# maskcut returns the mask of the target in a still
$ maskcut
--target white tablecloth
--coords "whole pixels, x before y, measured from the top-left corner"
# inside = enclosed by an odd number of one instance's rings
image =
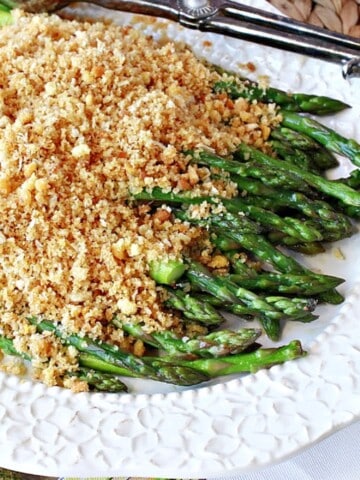
[[[237,476],[227,477],[226,480],[360,480],[360,422],[357,422],[325,439],[319,443],[286,461],[259,471]],[[214,480],[224,480],[219,478]]]

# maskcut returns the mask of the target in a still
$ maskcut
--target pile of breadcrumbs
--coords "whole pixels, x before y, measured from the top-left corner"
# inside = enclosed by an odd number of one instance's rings
[[[244,100],[232,101],[224,94],[212,94],[212,85],[219,75],[211,71],[185,47],[169,43],[158,43],[131,27],[63,20],[56,16],[29,15],[16,11],[14,25],[5,27],[0,32],[0,272],[0,333],[14,339],[16,348],[32,355],[35,375],[48,385],[63,384],[63,373],[77,367],[77,355],[74,349],[62,346],[51,334],[38,334],[25,318],[30,315],[61,322],[65,330],[106,340],[141,354],[143,349],[141,342],[132,342],[110,324],[112,317],[140,320],[150,329],[180,329],[181,324],[177,315],[162,308],[158,290],[148,274],[149,261],[160,256],[178,257],[196,245],[200,257],[207,247],[202,230],[173,219],[168,208],[163,207],[154,212],[146,205],[133,205],[128,202],[129,194],[157,186],[164,189],[191,190],[230,197],[237,193],[230,181],[211,181],[209,169],[189,164],[180,151],[203,146],[225,156],[241,141],[261,147],[277,119],[275,107],[251,104]],[[84,385],[65,382],[66,386],[82,389]]]

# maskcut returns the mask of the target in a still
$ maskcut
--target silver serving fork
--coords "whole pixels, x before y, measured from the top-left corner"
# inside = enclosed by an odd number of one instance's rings
[[[314,57],[323,60],[337,63],[341,65],[344,78],[360,77],[360,40],[332,32],[278,15],[260,10],[240,3],[236,1],[212,0],[164,0],[160,2],[149,0],[85,0],[85,3],[95,4],[110,9],[165,18],[177,22],[186,27],[194,29],[226,35]],[[58,10],[74,2],[65,0],[52,1],[48,0],[0,0],[1,4],[14,8],[21,8],[30,12],[48,12]]]

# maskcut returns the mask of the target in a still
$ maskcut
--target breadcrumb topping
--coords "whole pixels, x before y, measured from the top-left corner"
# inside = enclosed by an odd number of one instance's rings
[[[182,151],[197,148],[208,148],[220,155],[227,155],[242,141],[259,147],[263,146],[277,117],[275,106],[250,103],[243,99],[233,101],[225,94],[212,93],[212,84],[220,77],[199,61],[187,47],[168,42],[159,44],[131,27],[63,20],[56,16],[26,14],[15,11],[15,24],[0,29],[0,258],[0,284],[1,332],[13,338],[17,349],[32,356],[36,376],[48,385],[62,385],[78,390],[86,389],[86,385],[73,379],[64,379],[64,373],[76,368],[78,358],[74,349],[64,346],[51,334],[39,334],[25,321],[28,315],[60,322],[65,330],[109,341],[142,355],[143,347],[112,326],[111,318],[140,318],[149,329],[179,329],[180,317],[162,307],[158,288],[148,274],[148,262],[161,256],[180,257],[196,244],[201,248],[205,232],[174,219],[168,207],[161,207],[155,212],[146,205],[128,203],[129,194],[156,187],[179,191],[194,190],[197,194],[234,196],[237,188],[227,179],[213,180],[208,169],[191,164]],[[214,257],[214,265],[224,267],[223,257]]]

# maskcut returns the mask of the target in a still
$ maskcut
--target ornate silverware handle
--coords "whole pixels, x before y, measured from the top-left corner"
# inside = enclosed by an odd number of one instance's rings
[[[88,3],[96,4],[106,8],[166,18],[177,22],[186,27],[226,35],[285,50],[314,57],[323,60],[338,63],[342,66],[342,73],[345,78],[360,77],[360,43],[357,39],[335,33],[281,16],[244,5],[236,1],[212,0],[164,0],[160,2],[149,0],[84,0]],[[63,0],[54,1],[46,0],[0,0],[0,2],[11,7],[19,7],[31,12],[52,11],[68,6],[73,1]]]
[[[179,0],[178,4],[181,11],[180,23],[189,27],[239,38],[261,44],[317,58],[323,60],[338,63],[342,66],[342,73],[345,78],[360,77],[360,42],[356,39],[341,34],[333,33],[327,30],[290,19],[286,17],[261,10],[234,1],[214,0]]]

